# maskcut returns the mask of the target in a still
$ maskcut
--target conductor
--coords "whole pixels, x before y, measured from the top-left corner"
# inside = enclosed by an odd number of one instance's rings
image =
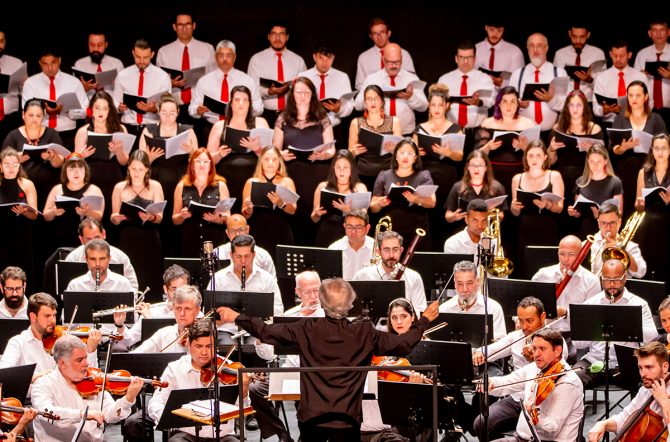
[[[340,278],[324,280],[319,290],[319,299],[326,316],[313,321],[302,321],[289,324],[266,325],[261,319],[240,314],[227,307],[219,307],[217,311],[224,322],[233,322],[263,342],[274,345],[298,345],[300,352],[300,364],[304,367],[347,366],[369,366],[373,355],[406,355],[420,341],[423,333],[438,314],[438,302],[429,305],[419,321],[405,334],[396,335],[376,330],[371,322],[351,322],[346,318],[357,295],[348,282]],[[365,372],[341,372],[316,371],[302,373],[300,383],[301,399],[297,414],[300,433],[303,440],[316,441],[326,440],[339,441],[360,440],[361,404],[366,376]]]

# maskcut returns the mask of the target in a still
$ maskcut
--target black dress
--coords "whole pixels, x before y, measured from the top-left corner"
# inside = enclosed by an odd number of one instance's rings
[[[343,225],[344,219],[342,212],[338,210],[337,213],[328,213],[322,216],[320,220],[317,224],[317,231],[315,245],[317,247],[322,247],[326,248],[331,244],[342,237],[344,233]],[[336,189],[326,189],[331,191],[341,193]]]
[[[284,210],[277,208],[272,209],[259,206],[253,208],[253,215],[249,218],[250,232],[259,246],[267,250],[275,261],[276,259],[276,248],[277,244],[294,245],[294,240],[293,231],[291,227],[292,218],[296,215],[289,215]],[[300,204],[301,200],[297,202]]]
[[[617,176],[608,176],[604,179],[600,180],[591,180],[587,186],[583,187],[575,186],[574,192],[575,196],[580,194],[599,205],[605,201],[623,193],[623,189],[621,181]],[[589,211],[587,214],[583,214],[579,219],[581,222],[581,227],[579,231],[580,238],[586,238],[586,236],[595,234],[599,228],[596,220]],[[634,196],[629,195],[630,199]]]
[[[512,146],[506,146],[504,142],[503,145],[497,149],[489,152],[488,155],[491,162],[495,178],[502,184],[505,189],[511,189],[511,183],[514,176],[519,173],[523,172],[523,166],[522,162],[523,152],[520,148],[517,152]],[[475,148],[480,148],[493,138],[494,129],[480,128],[475,133]]]
[[[208,222],[201,218],[197,219],[193,216],[183,221],[182,227],[181,257],[199,257],[202,246],[204,241],[211,241],[215,245],[219,245],[223,243],[225,239],[225,226]],[[190,201],[192,201],[211,206],[215,206],[219,200],[219,193],[218,183],[208,186],[200,196],[195,186],[183,186],[182,201],[183,207],[188,208]]]
[[[620,155],[613,155],[615,163],[615,173],[622,181],[624,193],[624,218],[627,218],[633,212],[637,185],[637,177],[647,155],[643,153],[635,153],[632,148]],[[664,122],[660,115],[652,111],[648,116],[643,130],[652,135],[666,132],[666,127]],[[633,129],[630,120],[618,114],[613,121],[612,128],[619,129]]]
[[[47,223],[51,245],[51,253],[60,247],[76,247],[81,244],[78,235],[78,228],[81,218],[74,209],[66,209],[64,213],[60,216],[56,216],[52,221]],[[72,198],[81,199],[91,184],[87,182],[80,190],[74,191],[69,190],[66,185],[62,185],[63,196]]]
[[[151,289],[146,298],[148,302],[161,300],[162,288],[163,257],[161,249],[161,242],[157,224],[148,221],[143,224],[139,221],[123,221],[119,226],[119,248],[127,254],[137,274],[139,290],[143,291],[147,286]],[[145,208],[154,201],[137,196],[127,202]]]
[[[168,214],[172,214],[174,205],[173,199],[176,186],[181,178],[187,173],[188,165],[189,155],[176,155],[167,160],[164,155],[152,161],[151,168],[151,178],[156,180],[161,184],[167,203],[163,213]],[[171,241],[163,241],[162,245],[164,256],[174,256],[179,253],[180,235],[182,230],[178,228],[171,222],[162,222],[159,226],[159,230],[162,238],[171,238]],[[160,125],[149,125],[145,128],[154,138],[163,139],[160,135]],[[191,127],[178,124],[177,129],[177,134],[182,133]]]
[[[404,246],[407,247],[416,234],[416,228],[423,228],[426,232],[426,237],[421,240],[418,245],[416,250],[428,251],[431,250],[431,233],[429,228],[428,215],[428,209],[422,206],[414,205],[408,207],[403,204],[392,203],[381,210],[381,216],[390,216],[392,221],[393,229],[404,237]],[[392,184],[401,185],[409,185],[415,188],[421,185],[431,185],[433,182],[429,171],[425,170],[418,171],[407,177],[398,177],[394,170],[390,169],[379,174],[374,187],[373,196],[384,196],[388,194]]]
[[[319,183],[326,180],[329,170],[330,160],[324,161],[307,161],[307,155],[297,155],[296,159],[286,163],[289,175],[295,183],[296,191],[300,198],[297,204],[297,212],[292,216],[291,223],[293,231],[293,236],[297,244],[307,246],[314,244],[316,233],[316,227],[310,218],[313,207],[313,198],[315,190]],[[302,128],[298,128],[285,123],[282,115],[280,115],[275,126],[281,128],[284,134],[284,139],[282,149],[286,149],[290,146],[298,148],[310,148],[323,144],[323,131],[331,124],[327,117],[321,121]]]
[[[246,182],[253,174],[259,157],[253,152],[243,153],[239,153],[232,151],[217,164],[217,173],[226,178],[227,185],[229,190],[230,196],[236,198],[235,203],[231,209],[231,213],[240,213],[242,205],[242,195],[244,186]],[[221,136],[220,144],[224,144],[225,132],[227,126],[224,126]],[[252,125],[246,129],[250,130],[255,128],[255,119]],[[233,148],[232,145],[227,147]]]
[[[434,183],[438,186],[436,193],[436,204],[435,208],[429,210],[429,223],[433,245],[432,249],[439,250],[451,232],[452,225],[447,223],[444,216],[443,206],[445,205],[449,192],[452,187],[459,179],[458,168],[458,163],[448,158],[439,159],[439,155],[432,154],[432,146],[420,146],[428,153],[421,158],[423,169],[429,171]],[[450,134],[457,134],[462,128],[457,124],[453,124],[441,135]],[[415,132],[430,135],[421,125],[418,125]]]
[[[373,188],[377,177],[381,172],[390,169],[393,157],[392,154],[381,156],[379,151],[366,146],[368,150],[364,153],[356,156],[357,167],[360,179],[366,186],[369,189]],[[365,117],[358,117],[359,135],[362,128],[381,135],[393,134],[393,118],[390,116],[385,116],[381,126],[370,126]]]
[[[668,266],[668,251],[670,247],[670,233],[668,229],[670,225],[670,207],[659,198],[655,200],[648,198],[645,209],[646,215],[633,240],[639,244],[642,255],[647,263],[648,267],[646,278],[662,281],[670,282],[670,270]],[[661,186],[666,187],[670,185],[670,174],[666,173],[661,182],[658,181],[655,171],[644,172],[644,188],[650,188]]]
[[[34,282],[35,273],[33,237],[34,222],[22,215],[18,216],[11,210],[12,206],[2,206],[0,210],[0,224],[2,228],[2,245],[0,249],[0,269],[4,269],[8,266],[17,266],[24,270],[31,278],[31,282]],[[0,204],[19,202],[27,203],[27,198],[25,193],[18,183],[18,179],[8,179],[2,178],[0,182]]]
[[[105,210],[103,216],[103,220],[108,220],[111,213],[112,203],[111,198],[115,185],[124,178],[124,169],[118,162],[115,156],[110,159],[99,159],[92,157],[86,159],[90,169],[91,177],[91,183],[99,187],[105,199]],[[88,132],[94,132],[93,124],[91,123],[88,128]],[[87,145],[91,144],[87,142]]]

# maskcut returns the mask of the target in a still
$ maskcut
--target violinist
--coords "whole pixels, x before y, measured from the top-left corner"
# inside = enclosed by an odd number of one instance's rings
[[[460,261],[454,265],[453,271],[454,283],[457,295],[451,298],[440,306],[440,312],[448,312],[470,314],[485,314],[483,295],[479,294],[480,288],[479,280],[477,276],[477,267],[473,261]],[[498,340],[502,338],[506,335],[506,329],[503,309],[499,303],[493,299],[489,297],[488,302],[488,313],[493,315],[493,330],[494,340]]]
[[[155,391],[147,407],[147,420],[146,425],[153,427],[160,419],[169,396],[172,390],[183,389],[201,388],[205,386],[201,378],[203,370],[208,370],[215,353],[213,345],[213,329],[210,320],[198,320],[188,330],[187,351],[189,352],[176,361],[169,363],[160,379],[168,383],[168,387]],[[129,440],[142,440],[144,433],[142,426],[141,411],[138,411],[125,421],[124,428],[124,433]],[[170,434],[169,441],[192,441],[195,434],[194,427],[180,428]],[[234,421],[231,420],[221,424],[221,441],[228,442],[239,440],[234,436]],[[199,433],[199,440],[213,441],[214,429],[210,426],[201,429]],[[247,400],[247,391],[249,376],[245,373],[243,379],[244,385],[245,403]]]
[[[21,268],[13,266],[8,266],[0,274],[0,288],[3,298],[0,302],[0,318],[15,319],[27,319],[27,300],[25,295],[26,291],[26,273]]]
[[[643,342],[651,342],[657,334],[651,311],[647,302],[640,297],[628,291],[625,287],[627,277],[625,266],[620,260],[610,259],[604,263],[601,277],[602,291],[589,299],[583,304],[602,305],[619,305],[642,306],[642,314]],[[572,341],[577,349],[588,347],[588,351],[581,360],[573,366],[585,368],[577,373],[586,389],[605,384],[605,373],[603,367],[605,352],[605,342],[599,341]],[[635,342],[610,342],[609,357],[609,375],[611,383],[617,383],[618,379],[612,376],[618,371],[618,364],[614,344],[623,345],[636,348],[639,344]]]
[[[49,420],[39,415],[34,421],[35,439],[39,441],[52,442],[71,440],[86,407],[90,406],[83,431],[83,439],[94,441],[103,441],[104,424],[118,422],[128,417],[143,384],[141,379],[133,377],[125,395],[115,401],[109,392],[93,394],[85,398],[81,396],[77,389],[77,383],[87,378],[89,365],[87,359],[86,345],[77,337],[70,335],[64,335],[55,342],[53,353],[57,368],[35,382],[32,392],[32,403],[35,408],[41,410],[47,409],[60,416],[60,420]]]
[[[185,342],[180,342],[179,336],[182,336],[186,328],[191,326],[198,316],[202,316],[201,309],[202,297],[197,287],[190,285],[179,286],[174,292],[173,299],[173,308],[176,324],[164,327],[155,332],[151,337],[143,342],[130,353],[146,353],[171,352],[182,353],[186,351]],[[126,334],[123,338],[127,338]]]
[[[33,375],[32,382],[49,373],[57,366],[53,358],[45,349],[42,339],[54,333],[57,319],[57,301],[47,293],[38,293],[32,294],[28,300],[28,315],[30,323],[30,327],[10,339],[0,361],[0,368],[14,367],[36,363]],[[101,339],[101,333],[97,331],[92,331],[86,345],[88,362],[90,366],[97,366],[97,346]]]
[[[37,410],[33,408],[23,408],[23,412],[20,417],[18,422],[10,432],[4,432],[0,431],[0,439],[1,439],[7,442],[15,442],[20,435],[24,432],[30,423],[34,420],[37,415]]]
[[[541,440],[549,440],[559,442],[572,442],[578,439],[579,428],[584,413],[582,384],[574,371],[565,371],[571,368],[563,359],[564,341],[560,332],[550,329],[542,329],[532,334],[532,348],[535,362],[506,376],[489,378],[489,390],[491,395],[502,395],[523,392],[523,405],[532,417],[533,423]],[[517,441],[528,441],[532,439],[531,432],[524,416],[518,416],[516,430],[513,436],[505,437],[495,440],[508,442]],[[535,381],[536,377],[556,373],[558,376]],[[527,382],[512,384],[523,380]]]
[[[487,352],[489,362],[512,356],[513,373],[518,372],[533,361],[532,345],[528,343],[532,336],[537,330],[546,325],[546,313],[543,303],[535,297],[526,297],[521,300],[517,306],[517,315],[520,328],[508,334],[500,340],[488,346]],[[492,438],[499,437],[502,433],[513,429],[521,412],[519,401],[523,397],[520,391],[501,399],[490,405],[489,410],[488,433]],[[484,418],[480,415],[474,420],[474,431],[483,441],[484,427]],[[482,348],[474,350],[472,363],[476,366],[484,364],[484,356]],[[567,349],[562,353],[567,355]],[[568,346],[564,344],[564,350]]]
[[[619,413],[605,420],[597,422],[588,432],[589,442],[598,442],[603,436],[605,431],[620,433],[628,427],[627,423],[632,423],[622,440],[639,441],[653,441],[664,429],[667,437],[667,424],[670,420],[670,385],[667,381],[669,369],[668,352],[665,346],[659,342],[650,342],[635,350],[640,376],[643,384],[629,404]],[[641,417],[649,418],[649,430],[645,435],[638,425]],[[635,420],[636,414],[641,411]],[[665,440],[662,436],[659,440]]]
[[[126,277],[113,272],[109,268],[111,252],[109,243],[102,239],[93,239],[84,246],[86,262],[89,272],[73,279],[67,285],[66,291],[89,292],[99,291],[116,292],[133,292],[135,291]]]
[[[381,263],[373,266],[368,266],[361,269],[355,274],[353,280],[369,281],[380,280],[389,280],[393,278],[393,273],[396,267],[400,265],[402,255],[404,250],[403,246],[403,238],[398,232],[388,230],[379,234],[379,238],[376,238],[381,257]],[[412,304],[415,311],[425,311],[427,304],[423,282],[420,274],[412,269],[407,268],[400,279],[405,282],[405,296]]]

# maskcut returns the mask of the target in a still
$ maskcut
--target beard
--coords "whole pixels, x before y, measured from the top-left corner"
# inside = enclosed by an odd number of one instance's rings
[[[23,297],[22,296],[16,297],[11,297],[5,296],[5,302],[8,308],[13,309],[18,309],[21,305],[23,301]]]
[[[105,54],[98,51],[94,51],[94,52],[89,53],[91,61],[95,64],[100,64]]]
[[[542,58],[538,57],[535,57],[530,59],[531,64],[535,67],[538,68],[544,63],[544,60]]]
[[[616,299],[620,297],[623,293],[624,288],[623,287],[621,288],[611,288],[606,290],[606,293],[609,299]]]

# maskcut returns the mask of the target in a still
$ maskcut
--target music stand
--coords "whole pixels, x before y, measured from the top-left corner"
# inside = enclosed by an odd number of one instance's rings
[[[558,246],[524,246],[524,263],[525,271],[524,278],[530,280],[532,277],[539,269],[553,265],[557,263],[557,259]]]
[[[143,342],[151,337],[156,332],[160,329],[169,326],[174,325],[176,322],[174,318],[141,318],[141,335],[140,342]]]
[[[659,281],[654,281],[635,279],[627,279],[626,283],[626,287],[631,293],[635,294],[645,300],[651,308],[653,314],[657,316],[657,308],[667,296],[667,290],[666,292],[665,282]]]
[[[75,432],[71,440],[71,442],[77,442],[83,430],[87,420],[88,411],[89,409],[89,405],[87,405],[83,411],[82,416]]]
[[[553,319],[557,317],[556,296],[556,284],[552,283],[531,281],[514,279],[502,279],[488,278],[489,292],[492,298],[499,302],[507,319],[516,316],[517,304],[524,298],[530,296],[537,298],[542,302],[545,310],[547,319]]]
[[[57,294],[62,294],[66,289],[71,280],[84,274],[89,272],[86,262],[73,262],[61,260],[56,262],[56,286]],[[124,274],[123,264],[117,263],[109,263],[109,270],[115,273],[122,275]]]
[[[21,402],[25,404],[26,397],[30,386],[36,365],[35,363],[26,365],[11,367],[0,369],[0,383],[2,386],[2,393],[4,397],[15,397]]]
[[[389,303],[396,299],[405,297],[405,285],[404,281],[347,281],[350,283],[357,295],[352,308],[349,313],[349,316],[360,316],[374,320],[387,316]]]
[[[420,434],[422,427],[432,427],[433,407],[433,386],[426,384],[396,382],[378,381],[378,402],[382,419],[385,424],[397,426],[406,426],[408,429],[410,442],[416,440],[416,434]],[[444,396],[443,392],[438,392],[438,398]],[[444,414],[438,412],[438,417],[444,417]]]
[[[30,327],[30,321],[26,319],[12,319],[4,318],[0,320],[0,354],[4,353],[4,351],[8,342],[12,337],[17,335]]]
[[[519,402],[522,414],[524,417],[531,433],[531,442],[543,442],[540,438],[536,428],[532,421],[532,420],[523,402],[523,399],[520,399]]]
[[[484,343],[484,314],[458,313],[439,313],[436,323],[448,322],[446,326],[431,333],[431,339],[435,340],[446,341],[466,342],[473,347],[480,347],[487,344]],[[493,314],[487,314],[487,322],[489,330],[493,330]],[[493,343],[493,333],[488,336],[488,344]],[[472,366],[472,357],[470,354],[470,366]]]
[[[209,285],[208,275],[202,271],[201,264],[201,258],[164,257],[164,268],[166,269],[173,265],[179,265],[188,271],[190,275],[190,283],[196,285],[200,281],[200,287],[204,288]],[[230,260],[225,259],[223,260],[218,260],[215,272],[230,265]]]
[[[231,308],[241,313],[251,316],[262,318],[269,318],[273,316],[274,308],[274,293],[268,292],[234,291],[215,291],[205,290],[203,300],[203,305],[210,306],[217,308],[223,306]]]
[[[194,389],[177,389],[171,391],[166,403],[159,421],[156,426],[156,431],[161,431],[175,428],[196,427],[196,438],[197,440],[199,430],[202,424],[186,418],[173,414],[172,411],[181,408],[185,404],[194,401],[211,399],[209,388],[196,388]],[[238,385],[222,385],[219,389],[219,401],[234,404],[238,396]]]
[[[112,309],[122,304],[131,306],[135,305],[135,294],[132,292],[73,292],[63,291],[64,317],[66,321],[70,321],[75,306],[78,306],[77,312],[73,322],[77,324],[87,324],[99,322],[99,318],[93,319],[92,313],[96,311],[103,310]],[[131,324],[135,321],[133,312],[126,312],[126,323]]]
[[[293,277],[305,270],[316,270],[322,278],[342,277],[342,251],[315,247],[304,247],[284,245],[277,245],[276,252],[277,277]]]
[[[423,340],[418,343],[407,357],[411,361],[413,365],[437,365],[438,375],[438,380],[445,385],[455,385],[460,386],[471,385],[475,376],[474,369],[472,362],[472,348],[469,342],[450,342],[435,340]]]
[[[571,335],[573,340],[592,341],[605,341],[605,367],[605,400],[607,404],[605,416],[609,419],[609,344],[614,341],[623,342],[643,342],[642,315],[642,306],[624,305],[612,305],[606,304],[590,305],[570,304],[570,319]]]
[[[473,261],[473,254],[450,254],[435,252],[415,252],[411,262],[412,268],[421,275],[425,291],[429,300],[435,300],[443,290],[445,285],[450,278],[455,264],[461,261]],[[453,279],[453,277],[446,289],[455,289]]]

